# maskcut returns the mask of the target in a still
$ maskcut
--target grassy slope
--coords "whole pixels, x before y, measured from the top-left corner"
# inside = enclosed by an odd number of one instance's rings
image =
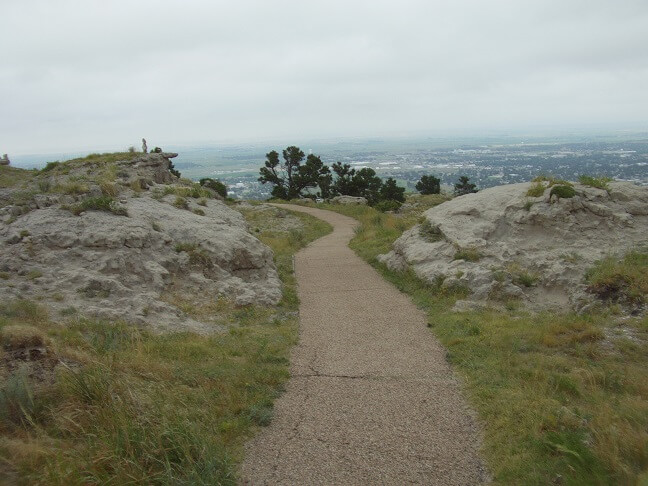
[[[241,459],[242,443],[258,425],[266,425],[271,419],[273,402],[288,376],[288,352],[297,339],[297,300],[291,260],[295,251],[332,230],[328,224],[301,214],[305,230],[286,233],[263,232],[257,235],[272,247],[284,288],[284,300],[275,308],[249,307],[236,309],[223,299],[206,298],[204,305],[187,305],[183,310],[196,316],[206,313],[218,315],[220,323],[229,324],[229,332],[205,337],[189,333],[157,336],[124,324],[78,321],[66,326],[53,325],[44,310],[33,302],[0,302],[0,329],[4,351],[0,351],[0,365],[22,339],[45,343],[48,349],[67,364],[56,368],[56,375],[42,383],[36,382],[19,369],[11,371],[1,365],[0,406],[0,479],[12,484],[235,484],[236,463]]]
[[[421,211],[435,202],[429,198],[417,208],[408,210],[404,217],[380,213],[368,207],[331,205],[318,205],[359,219],[361,224],[350,246],[400,289],[411,295],[416,304],[428,311],[430,328],[448,350],[448,359],[464,378],[468,397],[483,419],[485,431],[484,452],[497,484],[634,484],[641,475],[645,482],[648,460],[648,319],[621,318],[614,314],[614,308],[601,314],[583,316],[549,313],[532,315],[519,310],[455,313],[450,310],[459,295],[445,293],[433,285],[426,284],[411,273],[395,274],[376,261],[376,256],[389,250],[393,241],[407,228],[417,222]],[[630,259],[636,274],[648,275],[648,258],[634,256]],[[593,273],[605,284],[613,273],[609,260]],[[627,261],[614,267],[623,273]],[[645,276],[635,287],[645,286]],[[637,271],[637,262],[644,265]]]

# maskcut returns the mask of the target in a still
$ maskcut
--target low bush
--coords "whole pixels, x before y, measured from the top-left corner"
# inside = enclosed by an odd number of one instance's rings
[[[574,188],[570,185],[556,185],[552,187],[550,194],[551,196],[555,195],[560,198],[571,198],[575,196],[576,192]]]
[[[189,205],[187,200],[183,197],[179,196],[177,196],[173,204],[176,207],[180,209],[184,209],[188,210],[189,209]]]
[[[394,200],[384,200],[376,203],[373,207],[377,210],[383,212],[392,211],[396,211],[402,206],[401,202]]]

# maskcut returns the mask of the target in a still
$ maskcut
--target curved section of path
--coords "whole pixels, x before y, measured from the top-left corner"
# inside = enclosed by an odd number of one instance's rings
[[[445,352],[426,327],[427,317],[404,295],[387,282],[347,246],[357,221],[333,212],[291,205],[281,205],[288,209],[304,212],[329,222],[335,228],[332,233],[316,241],[297,254],[295,263],[300,304],[300,342],[293,350],[290,379],[286,391],[276,402],[273,422],[246,445],[246,457],[241,470],[242,483],[252,485],[353,485],[386,484],[468,485],[487,481],[487,475],[478,454],[479,433],[471,412],[460,395],[459,385],[445,359]]]

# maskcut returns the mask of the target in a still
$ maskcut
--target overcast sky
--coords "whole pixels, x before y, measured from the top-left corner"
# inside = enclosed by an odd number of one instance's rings
[[[648,128],[648,0],[453,0],[345,1],[203,0],[0,0],[0,153],[18,154],[63,150],[125,148],[147,137],[150,146],[266,140],[277,137],[318,138],[444,133],[459,130],[476,134],[495,127],[504,131],[527,127],[603,124]]]

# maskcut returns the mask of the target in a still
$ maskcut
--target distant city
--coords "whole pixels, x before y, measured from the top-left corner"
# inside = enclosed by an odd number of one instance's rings
[[[183,176],[196,180],[202,177],[218,178],[227,184],[230,197],[249,199],[266,199],[272,188],[258,183],[258,172],[265,159],[265,153],[274,150],[280,151],[288,145],[297,144],[307,153],[316,153],[328,165],[338,161],[349,164],[355,168],[370,167],[382,178],[393,177],[409,191],[414,192],[414,186],[423,174],[429,174],[441,178],[443,190],[449,191],[460,176],[465,175],[481,189],[497,185],[529,181],[539,175],[551,175],[573,181],[583,174],[609,177],[648,186],[648,133],[636,133],[629,135],[555,138],[501,139],[480,139],[360,140],[301,143],[297,141],[280,144],[258,144],[200,147],[162,147],[180,154],[173,162]],[[14,158],[19,166],[42,166],[48,159],[44,156],[24,156]]]

